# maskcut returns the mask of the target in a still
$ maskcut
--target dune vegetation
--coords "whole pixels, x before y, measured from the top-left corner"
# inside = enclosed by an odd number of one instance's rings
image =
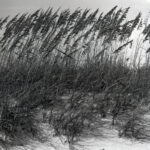
[[[45,11],[40,9],[32,13],[19,14],[13,17],[0,18],[0,28],[1,32],[0,41],[0,131],[11,139],[16,139],[27,136],[39,137],[40,133],[38,126],[39,121],[37,116],[39,112],[45,110],[43,114],[43,118],[54,130],[56,136],[65,135],[69,142],[73,143],[75,138],[80,136],[85,129],[91,130],[96,123],[99,122],[99,129],[101,126],[101,120],[108,117],[112,119],[112,125],[118,129],[118,136],[139,139],[148,139],[150,135],[148,125],[144,118],[149,112],[150,71],[149,62],[149,47],[145,50],[146,62],[142,65],[133,62],[129,63],[131,58],[126,58],[126,52],[133,48],[133,44],[137,40],[130,37],[135,30],[140,30],[143,36],[142,43],[149,42],[150,34],[150,25],[142,21],[142,17],[140,12],[134,19],[129,20],[127,16],[130,8],[120,9],[116,6],[107,13],[100,13],[98,9],[96,11],[76,9],[73,12],[69,10],[55,10],[51,8]],[[137,60],[135,55],[133,60]],[[47,117],[47,111],[50,112]]]

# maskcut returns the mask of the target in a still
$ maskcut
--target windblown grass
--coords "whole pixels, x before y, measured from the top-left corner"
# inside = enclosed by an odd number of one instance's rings
[[[150,87],[148,72],[149,74],[149,66],[138,68],[133,68],[127,65],[127,60],[123,54],[124,49],[132,48],[133,41],[130,37],[135,28],[141,27],[141,16],[140,12],[132,21],[126,18],[129,8],[119,10],[116,6],[105,14],[99,14],[99,10],[92,12],[89,9],[83,10],[78,9],[72,12],[68,9],[61,12],[59,10],[55,11],[51,8],[46,11],[38,10],[31,14],[19,14],[12,18],[8,18],[0,19],[0,29],[4,30],[0,40],[0,87],[1,99],[0,103],[1,115],[1,130],[5,132],[9,136],[13,135],[18,136],[18,132],[25,134],[33,132],[34,137],[36,132],[35,121],[33,118],[37,109],[42,107],[44,109],[50,109],[52,113],[49,119],[57,134],[63,134],[68,136],[68,141],[72,141],[74,137],[81,134],[85,126],[84,121],[93,122],[94,116],[108,117],[106,115],[112,115],[112,122],[115,126],[115,120],[122,114],[128,110],[133,111],[138,107],[142,100],[144,100],[143,104],[149,102],[145,101]],[[73,91],[70,99],[66,102],[59,97],[66,93],[66,91]],[[85,101],[85,97],[81,93],[90,93],[94,94],[90,101]],[[149,26],[144,29],[145,40],[149,39]],[[99,93],[104,94],[104,97],[94,98]],[[15,99],[15,105],[10,105],[11,99]],[[77,97],[73,95],[77,90],[80,93]],[[10,102],[5,98],[9,96]]]

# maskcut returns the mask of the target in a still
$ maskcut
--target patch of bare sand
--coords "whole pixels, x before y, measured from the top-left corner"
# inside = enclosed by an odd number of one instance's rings
[[[118,135],[118,131],[114,128],[110,126],[106,126],[102,127],[101,128],[94,131],[86,132],[80,137],[79,141],[74,144],[75,145],[70,145],[65,142],[67,138],[63,137],[59,137],[53,136],[54,132],[53,131],[49,125],[45,123],[41,124],[41,126],[43,130],[43,134],[45,138],[43,141],[43,142],[38,141],[34,141],[32,140],[28,145],[20,147],[15,147],[10,150],[150,150],[150,143],[148,142],[142,142],[124,138],[119,138]]]

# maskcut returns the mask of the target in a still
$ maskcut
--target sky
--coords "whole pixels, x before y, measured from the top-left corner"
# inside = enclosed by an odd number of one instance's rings
[[[125,8],[130,6],[131,8],[130,12],[129,13],[129,17],[134,17],[137,13],[141,11],[142,12],[144,17],[147,16],[148,12],[150,12],[150,0],[0,0],[0,17],[4,17],[10,15],[12,16],[16,14],[22,12],[20,13],[34,11],[40,8],[46,9],[49,7],[53,7],[56,9],[60,7],[63,9],[65,8],[69,8],[73,10],[76,8],[80,7],[81,8],[89,8],[93,10],[99,8],[100,10],[105,12],[110,10],[110,9],[116,5],[117,5],[120,7]]]

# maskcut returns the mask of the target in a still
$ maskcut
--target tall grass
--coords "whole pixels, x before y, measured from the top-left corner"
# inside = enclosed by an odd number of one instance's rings
[[[114,125],[117,117],[126,112],[126,110],[134,111],[137,107],[140,101],[145,98],[149,90],[149,79],[148,74],[149,70],[149,66],[138,68],[132,68],[127,65],[127,60],[123,54],[125,49],[132,48],[133,41],[130,37],[136,28],[141,25],[141,16],[140,12],[132,21],[127,19],[129,8],[119,10],[116,6],[107,13],[99,13],[99,10],[92,12],[88,9],[85,10],[77,9],[73,12],[68,9],[61,11],[50,8],[45,11],[39,9],[35,12],[31,14],[19,14],[12,18],[5,18],[0,20],[0,29],[2,29],[3,33],[0,39],[0,86],[1,100],[0,104],[1,112],[1,130],[6,132],[9,135],[17,135],[26,129],[26,133],[32,131],[35,136],[35,129],[33,116],[39,107],[47,108],[51,110],[52,114],[49,119],[58,134],[68,135],[69,141],[74,139],[72,137],[82,134],[84,127],[84,121],[93,122],[94,116],[101,114],[103,117],[111,114]],[[64,94],[67,90],[72,91],[72,95],[67,103],[58,97]],[[93,93],[93,99],[90,101],[85,101],[86,97],[81,94],[90,92]],[[10,99],[14,99],[16,104],[12,106],[5,102],[6,96]],[[145,40],[149,39],[149,25],[144,30]],[[105,93],[104,98],[95,99],[94,96],[98,93]],[[77,96],[74,94],[77,90],[80,94]],[[58,114],[55,114],[57,109]],[[62,123],[60,126],[60,120]]]

